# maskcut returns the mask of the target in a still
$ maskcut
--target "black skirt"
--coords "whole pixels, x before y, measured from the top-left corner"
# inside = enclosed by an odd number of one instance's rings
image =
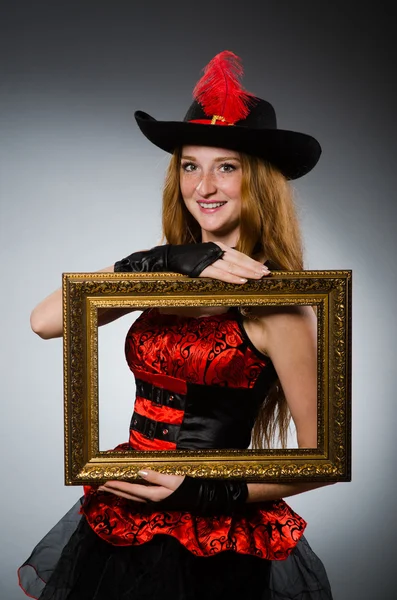
[[[157,598],[179,600],[213,600],[225,597],[230,600],[333,600],[325,569],[304,538],[300,540],[288,558],[283,561],[269,561],[254,556],[225,551],[210,557],[198,557],[189,552],[177,539],[167,535],[156,535],[150,542],[137,546],[113,546],[96,535],[79,512],[81,504],[80,500],[43,539],[36,547],[29,558],[18,570],[20,586],[29,596],[43,600],[152,600]]]

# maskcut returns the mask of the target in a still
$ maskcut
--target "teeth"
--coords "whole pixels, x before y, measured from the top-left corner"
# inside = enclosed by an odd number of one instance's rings
[[[205,208],[216,208],[224,205],[227,202],[219,202],[217,203],[199,203],[200,207]]]

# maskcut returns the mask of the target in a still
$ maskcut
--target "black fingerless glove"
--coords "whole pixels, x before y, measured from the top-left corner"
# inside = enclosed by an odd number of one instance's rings
[[[203,479],[186,476],[181,484],[170,496],[159,502],[154,502],[150,505],[160,510],[185,511],[198,515],[206,516],[223,515],[231,515],[236,512],[239,508],[245,504],[248,496],[248,488],[246,482],[242,480],[237,481],[232,480]]]
[[[218,245],[212,242],[181,245],[169,245],[157,246],[149,250],[145,251],[136,252],[114,264],[114,272],[174,272],[179,273],[193,277],[198,277],[203,270],[210,265],[223,256],[224,252]]]

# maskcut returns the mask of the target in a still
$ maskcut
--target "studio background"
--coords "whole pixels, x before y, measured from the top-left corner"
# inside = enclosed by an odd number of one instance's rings
[[[287,499],[290,505],[309,522],[305,535],[326,566],[336,600],[392,600],[395,563],[396,504],[395,311],[396,203],[395,199],[396,105],[394,42],[395,9],[381,2],[358,6],[341,2],[255,2],[216,4],[173,2],[37,2],[2,1],[0,16],[1,71],[0,80],[1,305],[1,498],[0,599],[13,600],[25,598],[17,583],[16,570],[34,546],[82,494],[80,488],[63,487],[63,443],[62,340],[43,341],[30,330],[29,315],[35,305],[61,284],[61,272],[96,271],[135,251],[160,242],[160,193],[168,156],[145,140],[132,118],[134,110],[141,109],[160,119],[181,120],[190,104],[192,90],[208,60],[225,48],[241,56],[245,67],[245,88],[275,105],[279,127],[312,134],[320,140],[324,153],[314,171],[294,184],[306,246],[306,269],[353,269],[353,481]],[[120,359],[123,363],[123,338],[131,322],[131,315],[117,324],[121,342]],[[116,391],[109,414],[120,416]],[[114,436],[114,419],[104,435]],[[128,419],[123,436],[116,443],[128,438]]]

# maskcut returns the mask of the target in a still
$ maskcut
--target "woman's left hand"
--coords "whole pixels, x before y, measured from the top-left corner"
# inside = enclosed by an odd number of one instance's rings
[[[181,484],[186,476],[164,474],[151,470],[139,471],[140,476],[150,485],[143,483],[132,483],[120,481],[109,481],[98,487],[98,491],[105,491],[127,499],[133,501],[145,503],[150,502],[160,502],[172,494]]]

